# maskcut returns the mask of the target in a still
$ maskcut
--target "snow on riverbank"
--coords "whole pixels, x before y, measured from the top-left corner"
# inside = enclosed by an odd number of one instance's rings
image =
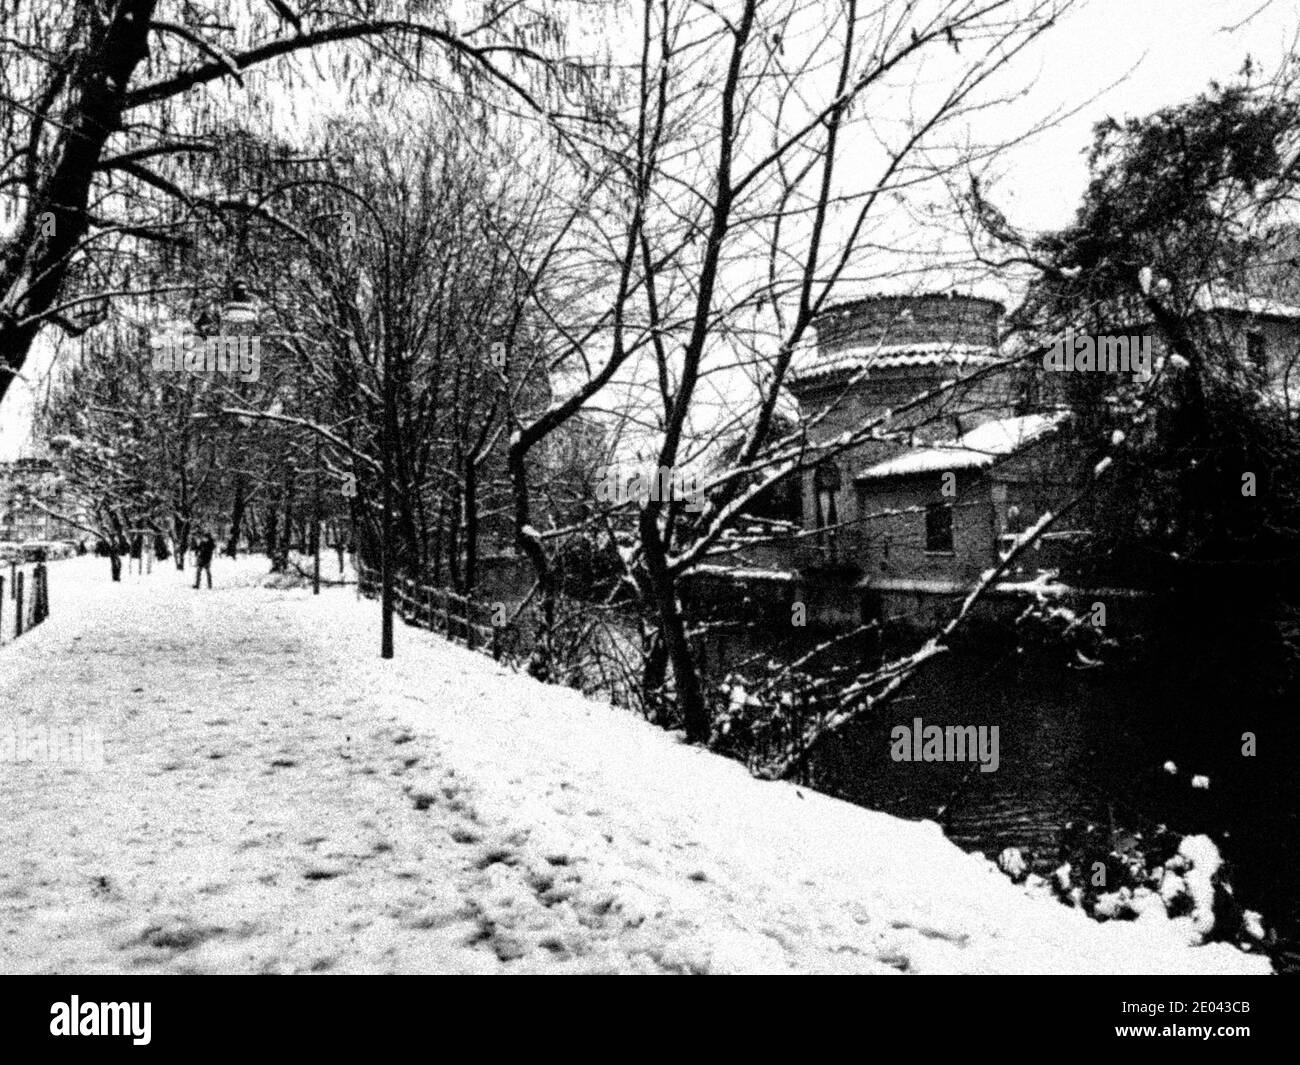
[[[902,821],[789,785],[755,782],[742,766],[687,745],[623,712],[500,669],[490,660],[398,623],[396,661],[378,660],[378,606],[339,589],[321,595],[256,587],[264,561],[217,562],[215,591],[194,593],[169,566],[112,586],[104,560],[74,560],[51,569],[52,620],[0,653],[0,729],[91,722],[104,730],[103,769],[37,761],[0,763],[0,971],[1157,972],[1267,972],[1268,962],[1223,945],[1188,948],[1184,929],[1168,921],[1097,923],[1046,898],[1031,898],[983,862],[950,844],[935,825]]]

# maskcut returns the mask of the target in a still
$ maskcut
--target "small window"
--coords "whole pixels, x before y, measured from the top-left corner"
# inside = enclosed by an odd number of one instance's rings
[[[932,503],[927,505],[925,518],[926,524],[926,553],[952,554],[954,550],[953,533],[953,512],[950,504],[942,503]]]
[[[1258,369],[1263,370],[1267,369],[1267,358],[1266,341],[1263,333],[1253,331],[1247,333],[1246,339],[1247,345],[1247,359]]]
[[[834,460],[829,459],[818,464],[814,471],[814,487],[816,511],[816,527],[820,529],[833,528],[839,524],[837,496],[842,484],[841,472]]]

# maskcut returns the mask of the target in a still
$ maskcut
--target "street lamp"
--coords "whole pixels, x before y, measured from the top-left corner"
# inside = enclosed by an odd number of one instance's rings
[[[257,303],[251,299],[245,284],[242,280],[235,280],[231,287],[231,297],[222,307],[220,313],[221,329],[237,335],[250,335],[260,318]]]

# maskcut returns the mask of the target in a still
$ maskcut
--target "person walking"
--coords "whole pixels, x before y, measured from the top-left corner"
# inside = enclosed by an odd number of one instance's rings
[[[204,530],[197,539],[194,546],[195,553],[196,571],[194,589],[199,589],[202,575],[206,572],[208,589],[212,589],[212,576],[211,567],[213,556],[215,552],[215,540],[208,531]]]

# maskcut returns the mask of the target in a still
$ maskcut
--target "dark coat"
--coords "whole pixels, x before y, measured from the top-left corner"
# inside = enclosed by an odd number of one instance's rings
[[[195,551],[197,563],[202,569],[210,566],[215,550],[215,542],[211,536],[206,535],[198,539],[196,544]]]

